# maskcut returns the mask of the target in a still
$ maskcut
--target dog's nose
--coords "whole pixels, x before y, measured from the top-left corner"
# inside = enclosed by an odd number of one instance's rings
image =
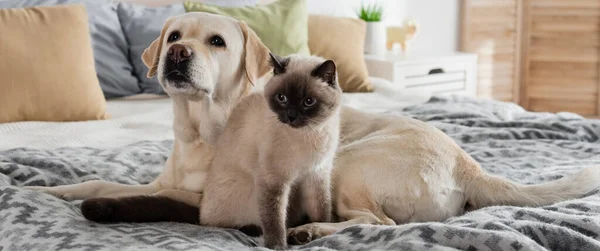
[[[179,44],[174,44],[169,48],[168,53],[168,57],[173,61],[177,63],[188,60],[192,57],[193,53],[190,47],[185,45]]]

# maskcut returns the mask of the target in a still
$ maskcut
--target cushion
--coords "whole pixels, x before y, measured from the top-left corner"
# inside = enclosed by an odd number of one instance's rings
[[[127,43],[121,27],[117,13],[117,4],[106,0],[9,0],[7,1],[0,1],[0,9],[5,8],[17,8],[78,3],[84,4],[88,12],[89,27],[95,59],[95,65],[98,78],[106,98],[113,98],[131,95],[141,92],[137,82],[137,78],[133,75],[133,68],[128,60],[127,53]]]
[[[122,2],[133,3],[147,6],[152,7],[157,7],[175,4],[183,4],[185,0],[116,0]],[[254,5],[256,4],[258,0],[198,0],[205,3],[218,5],[223,6],[229,6],[234,7]]]
[[[61,6],[24,8],[14,9],[0,9],[0,56],[0,75],[2,79],[0,83],[0,123],[19,121],[75,121],[103,119],[107,117],[105,110],[106,103],[96,75],[92,48],[89,33],[87,12],[83,5],[65,5]]]
[[[143,93],[165,94],[158,82],[157,77],[147,78],[148,69],[144,64],[141,58],[144,51],[151,43],[155,39],[159,36],[162,28],[166,20],[170,17],[186,13],[183,4],[178,4],[156,7],[147,6],[146,4],[151,4],[155,6],[160,3],[136,0],[139,3],[143,3],[144,5],[123,2],[118,5],[117,11],[124,33],[129,45],[128,50],[129,59],[132,65],[140,87]],[[231,0],[229,1],[215,0],[205,2],[220,4],[226,4],[231,7],[240,6],[253,5],[257,0]]]
[[[364,42],[366,34],[366,23],[360,19],[343,17],[339,17],[320,15],[310,15],[308,19],[308,42],[311,53],[315,55],[335,61],[338,69],[339,81],[341,87],[344,92],[372,92],[373,88],[368,78],[368,72],[364,56]]]
[[[166,20],[170,17],[185,13],[185,10],[182,4],[178,4],[158,7],[149,7],[140,5],[125,3],[120,3],[118,7],[118,13],[124,33],[129,44],[128,48],[130,61],[133,66],[135,74],[142,92],[146,93],[163,94],[164,92],[159,84],[156,75],[152,78],[147,78],[148,69],[144,64],[141,57],[145,49],[151,44],[153,40],[160,36],[161,30]]]
[[[184,4],[187,12],[197,11],[213,13],[231,17],[246,22],[250,28],[252,28],[265,45],[273,52],[282,56],[293,54],[310,55],[308,43],[308,15],[305,0],[280,0],[269,4],[256,6],[236,8],[215,6],[193,1],[186,1]]]

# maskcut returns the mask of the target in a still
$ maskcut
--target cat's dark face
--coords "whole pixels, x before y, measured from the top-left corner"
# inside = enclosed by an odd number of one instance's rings
[[[295,128],[307,126],[317,126],[325,121],[334,114],[339,106],[341,97],[341,90],[337,82],[335,64],[330,60],[322,62],[315,62],[314,59],[305,61],[301,58],[280,58],[274,55],[272,59],[274,66],[274,75],[269,81],[265,87],[265,96],[271,110],[276,114],[279,121]]]

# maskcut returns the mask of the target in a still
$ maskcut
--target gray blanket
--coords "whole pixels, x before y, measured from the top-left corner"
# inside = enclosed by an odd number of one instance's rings
[[[22,185],[44,185],[51,186],[76,183],[94,179],[103,179],[128,184],[147,183],[154,179],[160,171],[167,157],[172,141],[140,142],[123,147],[105,150],[86,148],[62,148],[51,150],[21,148],[0,152],[0,250],[237,250],[260,249],[261,239],[250,238],[237,231],[172,223],[130,224],[99,224],[87,221],[81,216],[77,202],[71,203],[47,195],[21,189]],[[388,111],[389,116],[403,115],[414,117],[432,124],[451,136],[489,172],[516,181],[529,184],[557,179],[587,166],[596,165],[600,168],[600,121],[584,119],[571,113],[552,114],[527,112],[513,104],[458,97],[435,97],[426,104],[408,108],[403,111]],[[348,228],[334,235],[294,248],[305,250],[528,250],[600,250],[600,192],[595,191],[582,198],[538,208],[527,208],[500,206],[486,208],[440,222],[409,224],[394,227],[361,225]]]

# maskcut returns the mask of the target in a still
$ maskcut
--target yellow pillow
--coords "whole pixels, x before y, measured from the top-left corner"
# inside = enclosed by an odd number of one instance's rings
[[[340,86],[344,92],[370,92],[374,90],[368,78],[368,72],[364,58],[364,42],[366,34],[366,23],[359,19],[340,17],[317,15],[309,15],[308,22],[308,43],[310,52],[314,55],[334,60],[337,66]]]
[[[103,119],[108,118],[105,111],[106,103],[96,75],[86,10],[83,5],[63,5],[59,6],[25,8],[15,9],[0,9],[0,123],[22,121],[74,121]]]

